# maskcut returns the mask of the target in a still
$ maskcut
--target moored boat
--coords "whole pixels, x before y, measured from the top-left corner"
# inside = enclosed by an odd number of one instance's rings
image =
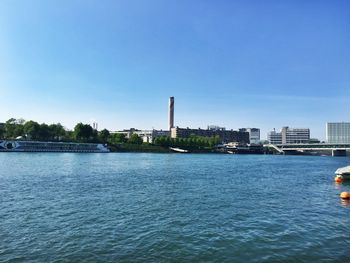
[[[190,151],[186,150],[183,149],[170,147],[170,151],[171,150],[175,152],[183,153],[187,153]]]
[[[350,166],[345,166],[347,167],[343,167],[336,170],[335,173],[336,175],[342,177],[344,179],[350,179]]]
[[[62,142],[54,142],[32,141],[24,141],[15,140],[11,141],[7,140],[2,140],[4,141],[0,141],[0,152],[68,152],[91,153],[101,153],[110,152],[106,145],[102,144],[94,143],[84,143]]]

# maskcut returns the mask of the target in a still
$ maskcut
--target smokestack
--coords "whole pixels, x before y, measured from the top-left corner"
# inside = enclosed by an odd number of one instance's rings
[[[169,100],[169,132],[174,126],[174,97],[170,97]]]

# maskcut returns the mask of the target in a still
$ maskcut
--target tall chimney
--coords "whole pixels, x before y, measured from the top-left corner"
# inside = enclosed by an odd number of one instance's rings
[[[168,118],[169,122],[169,132],[174,126],[174,97],[170,97],[169,100],[169,120]]]

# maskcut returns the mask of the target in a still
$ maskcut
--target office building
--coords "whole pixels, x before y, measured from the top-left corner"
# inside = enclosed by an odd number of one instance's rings
[[[327,142],[330,143],[350,143],[350,122],[331,122],[326,124],[326,134]]]
[[[304,143],[308,143],[310,139],[310,130],[307,128],[290,128],[286,126],[287,127],[283,127],[281,131],[282,137],[282,144],[291,144]]]
[[[260,141],[260,129],[258,128],[240,128],[239,131],[244,132],[248,132],[249,134],[250,144],[258,144]]]
[[[268,139],[271,144],[292,144],[305,143],[309,143],[310,139],[310,130],[307,128],[291,128],[287,126],[282,128],[280,132],[276,132],[275,129],[272,131],[268,133]]]
[[[267,138],[270,144],[282,144],[282,136],[281,132],[276,132],[275,128],[274,130],[269,132],[267,136]]]

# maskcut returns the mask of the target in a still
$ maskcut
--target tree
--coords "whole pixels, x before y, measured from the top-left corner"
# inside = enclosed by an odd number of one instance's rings
[[[13,132],[13,138],[17,138],[17,137],[25,135],[24,134],[24,125],[22,124],[16,124],[14,129]]]
[[[110,134],[110,139],[109,139],[111,143],[118,144],[127,142],[126,135],[122,133],[115,133],[111,135]]]
[[[212,147],[219,144],[220,142],[220,138],[217,134],[216,136],[211,137],[209,141],[209,146]]]
[[[0,139],[3,138],[4,138],[5,134],[5,130],[4,125],[0,124]]]
[[[50,129],[48,125],[44,123],[42,123],[41,125],[40,123],[39,130],[39,138],[37,139],[46,141],[50,140],[51,136],[51,134]]]
[[[5,132],[5,137],[8,138],[14,138],[14,133],[16,126],[16,119],[14,118],[9,118],[11,119],[7,120],[4,126]]]
[[[104,143],[106,143],[107,142],[109,137],[110,137],[110,132],[106,129],[104,129],[100,131],[98,135],[100,141]]]
[[[86,142],[94,140],[95,134],[93,128],[88,124],[79,123],[75,126],[73,134],[75,139],[80,142]]]
[[[32,139],[34,140],[39,139],[40,135],[40,126],[37,122],[30,120],[25,123],[23,128],[24,132],[24,133],[28,139]]]
[[[139,144],[139,145],[143,143],[142,137],[141,139],[135,132],[134,134],[132,134],[128,141],[129,143],[134,144]]]
[[[60,140],[68,135],[67,134],[67,133],[63,126],[59,123],[55,124],[53,124],[49,125],[50,139],[55,140]]]

